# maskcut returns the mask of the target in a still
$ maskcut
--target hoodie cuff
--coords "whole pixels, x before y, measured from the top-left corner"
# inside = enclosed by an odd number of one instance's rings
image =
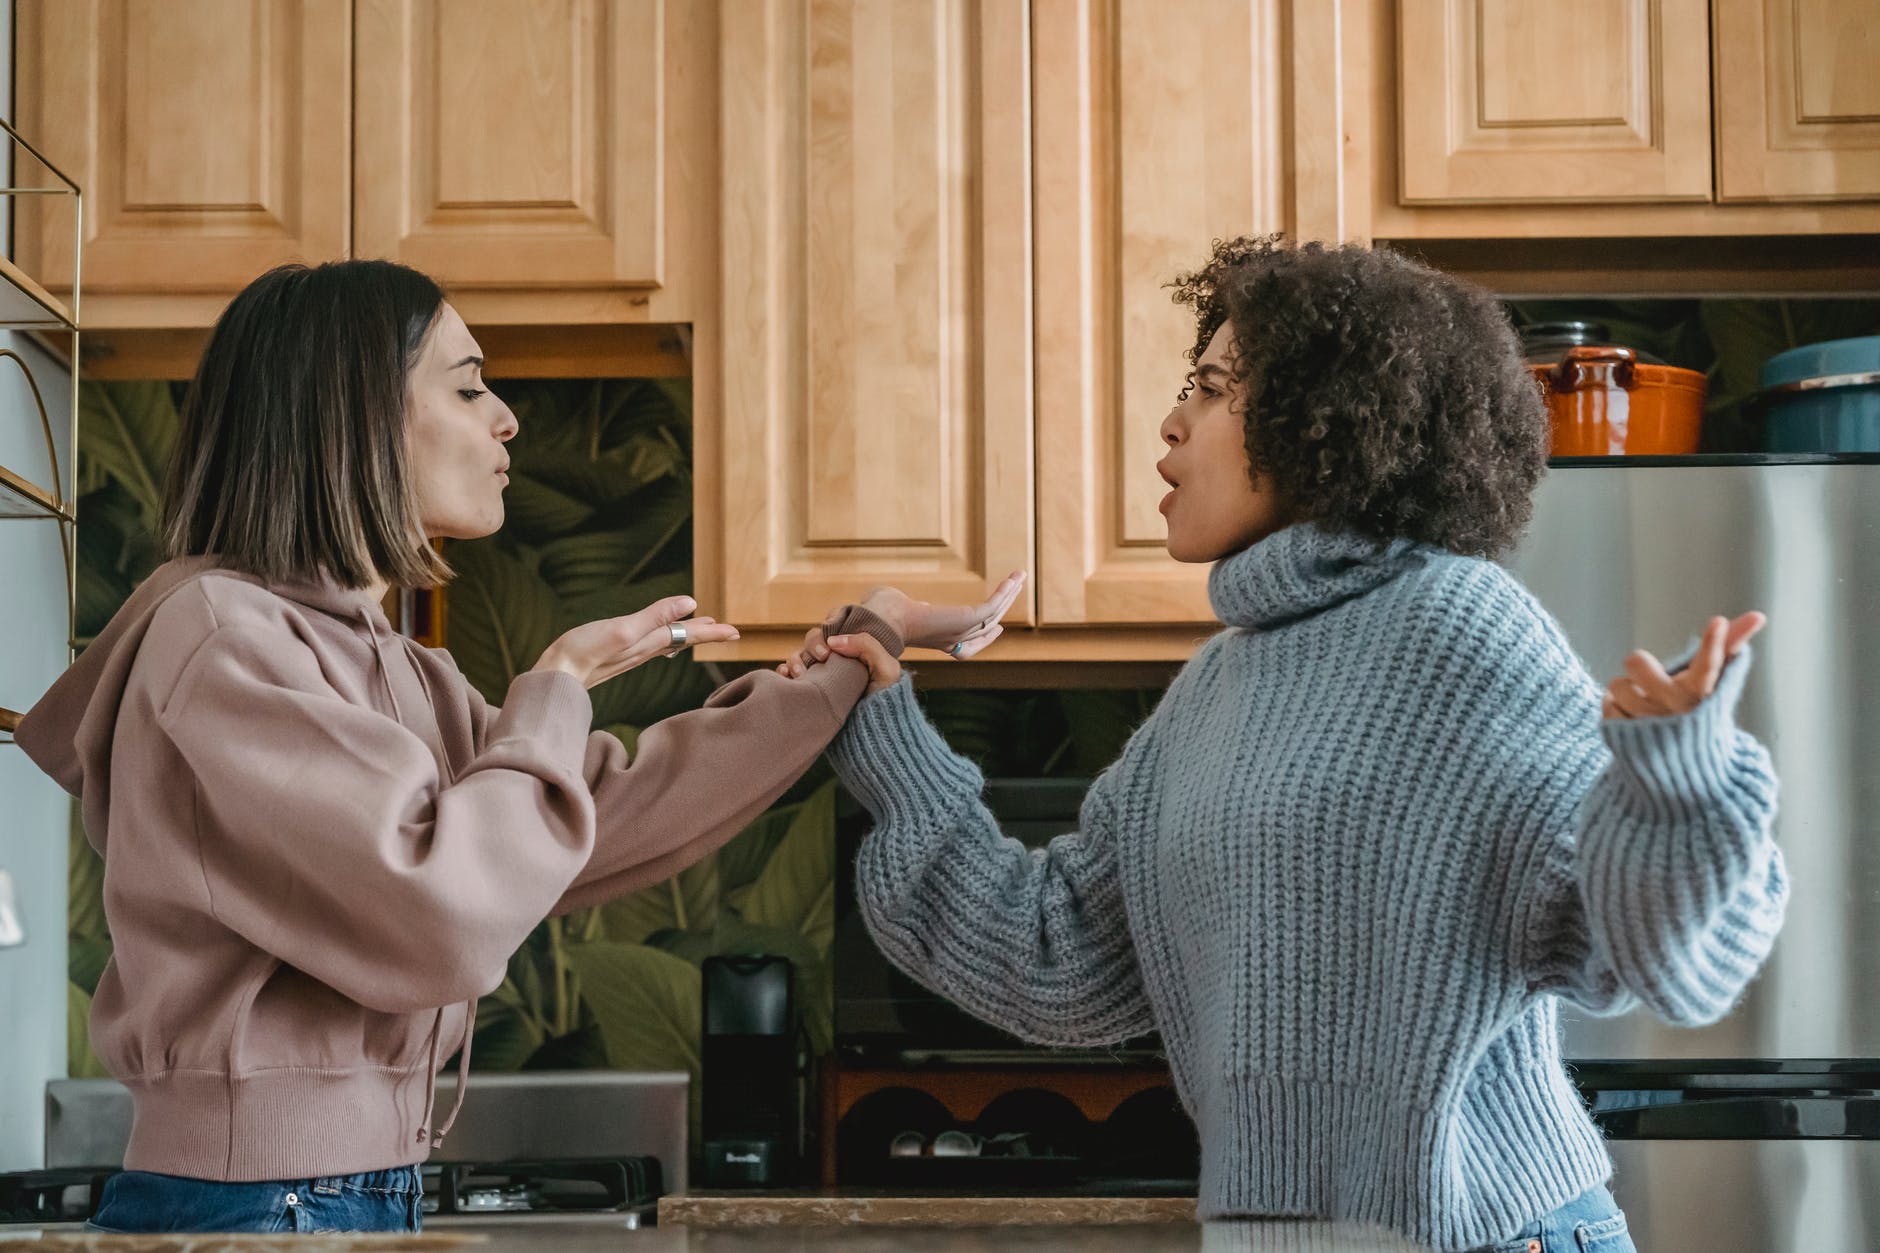
[[[822,624],[823,638],[838,634],[867,634],[879,641],[890,655],[898,659],[904,651],[905,643],[899,632],[883,618],[858,603],[837,608]]]
[[[489,744],[512,738],[526,738],[542,746],[553,760],[584,760],[589,729],[593,717],[591,699],[579,679],[561,670],[531,670],[517,676],[511,683],[502,708],[490,730]]]
[[[936,811],[954,812],[962,802],[978,798],[984,785],[978,769],[953,751],[925,717],[914,697],[911,676],[904,675],[896,684],[862,699],[827,752],[843,783],[877,819],[886,822],[916,821]]]

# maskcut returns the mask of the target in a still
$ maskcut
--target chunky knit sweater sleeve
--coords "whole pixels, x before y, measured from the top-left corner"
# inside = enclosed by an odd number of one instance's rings
[[[1117,867],[1119,775],[1130,757],[1099,779],[1085,800],[1077,832],[1059,836],[1038,850],[1003,835],[981,800],[983,778],[973,765],[952,752],[921,712],[905,680],[862,701],[829,752],[842,780],[876,818],[876,826],[857,855],[857,893],[864,917],[880,950],[911,976],[992,1024],[1035,1043],[1091,1047],[1119,1042],[1149,1031],[1153,1024],[1131,938]]]
[[[1783,858],[1772,837],[1777,785],[1767,750],[1735,724],[1735,712],[1751,662],[1747,651],[1727,666],[1716,691],[1697,708],[1678,717],[1601,721],[1598,690],[1569,653],[1569,665],[1581,682],[1561,688],[1556,716],[1564,726],[1579,728],[1552,776],[1562,793],[1541,799],[1534,811],[1556,816],[1518,893],[1517,942],[1533,991],[1553,991],[1596,1013],[1620,1013],[1640,1004],[1675,1025],[1703,1025],[1727,1013],[1769,953],[1783,919],[1788,890]]]

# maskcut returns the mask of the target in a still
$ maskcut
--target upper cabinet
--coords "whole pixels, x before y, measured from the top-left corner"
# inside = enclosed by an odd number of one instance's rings
[[[1880,4],[1873,0],[1718,0],[1714,13],[1718,73],[1717,188],[1719,201],[1731,202],[1880,199]]]
[[[694,202],[707,188],[695,177],[710,148],[708,94],[698,109],[707,6],[666,0],[357,0],[353,223],[355,255],[394,258],[442,278],[478,321],[581,321],[690,316],[670,299],[673,278],[690,279],[699,244]]]
[[[1346,177],[1369,186],[1369,221],[1352,220],[1352,236],[1377,238],[1500,237],[1806,236],[1880,232],[1880,0],[1505,0],[1342,0],[1339,63],[1354,125],[1347,135]]]
[[[1033,480],[1029,37],[1025,4],[1002,0],[750,0],[722,30],[722,329],[699,347],[701,370],[722,351],[720,422],[700,425],[698,512],[701,579],[721,583],[723,613],[741,624],[809,623],[874,583],[894,582],[920,597],[976,601],[1000,575],[1031,565]],[[1031,620],[1029,589],[1007,621]]]
[[[106,325],[113,310],[160,325],[191,318],[211,319],[229,295],[273,264],[344,257],[349,250],[352,30],[350,0],[17,0],[15,27],[17,123],[85,190],[84,281],[88,325]],[[71,273],[71,226],[22,203],[14,245],[23,268],[53,284]]]
[[[1191,311],[1173,304],[1168,285],[1176,275],[1204,263],[1211,240],[1288,229],[1296,219],[1284,85],[1289,69],[1280,32],[1285,6],[1276,0],[1178,0],[1147,6],[1122,0],[1039,0],[1034,9],[1035,136],[1039,476],[1037,585],[1045,624],[1202,622],[1210,619],[1204,568],[1178,565],[1164,551],[1165,526],[1156,506],[1166,487],[1154,468],[1163,451],[1158,428],[1184,383],[1195,327]],[[1206,31],[1206,56],[1195,42]]]
[[[53,160],[73,168],[87,195],[84,284],[91,327],[206,327],[235,292],[272,264],[356,256],[398,259],[439,277],[470,321],[487,324],[690,320],[710,282],[715,219],[696,205],[708,196],[716,152],[713,5],[644,0],[18,0],[16,111]],[[23,261],[37,274],[70,270],[56,231],[27,216],[18,231]]]
[[[1570,4],[1533,3],[1528,0],[1417,0],[1401,7],[1398,27],[1401,116],[1400,196],[1403,204],[1708,200],[1711,190],[1710,68],[1707,0],[1577,0]]]
[[[925,597],[972,600],[1013,567],[1035,574],[1007,621],[1062,630],[1008,635],[1001,657],[1182,657],[1209,614],[1205,568],[1176,564],[1164,551],[1159,425],[1182,388],[1195,332],[1192,312],[1172,303],[1168,282],[1205,261],[1212,239],[1280,230],[1340,234],[1339,108],[1294,108],[1294,83],[1337,88],[1335,12],[1290,0],[919,0],[770,0],[723,29],[722,340],[722,422],[701,430],[700,580],[742,627],[805,623],[874,582],[893,582]],[[777,644],[748,629],[746,655],[769,655]]]

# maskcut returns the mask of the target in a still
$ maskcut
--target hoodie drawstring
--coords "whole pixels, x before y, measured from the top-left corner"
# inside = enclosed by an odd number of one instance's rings
[[[406,725],[390,676],[388,665],[376,618],[370,608],[361,608],[361,616],[368,627],[381,685],[391,705],[394,719],[402,725]]]
[[[431,1134],[429,1129],[435,1107],[435,1081],[438,1068],[441,1031],[444,1008],[440,1007],[436,1012],[428,1043],[428,1059],[426,1067],[426,1077],[427,1093],[425,1106],[416,1135],[416,1142],[423,1143]]]
[[[467,1091],[469,1068],[474,1030],[476,1000],[465,1001],[466,1016],[465,1029],[460,1043],[456,1091],[453,1104],[441,1127],[437,1129],[431,1148],[439,1147],[455,1122],[464,1105]]]
[[[463,1003],[466,1010],[465,1029],[458,1048],[457,1086],[453,1104],[442,1125],[432,1130],[436,1099],[436,1079],[438,1070],[444,1008],[438,1008],[429,1039],[426,1075],[427,1092],[425,1107],[415,1139],[421,1144],[428,1139],[432,1149],[438,1148],[458,1117],[465,1101],[474,1028],[476,1003],[474,999]],[[377,619],[369,608],[362,608],[361,614],[369,630],[381,685],[391,705],[394,719],[407,726],[392,682]],[[420,685],[425,682],[419,670]],[[427,700],[431,699],[427,687],[425,693]]]
[[[456,1090],[453,1104],[442,1125],[433,1131],[431,1125],[435,1108],[436,1084],[444,1007],[437,1011],[429,1041],[427,1072],[427,1095],[426,1104],[416,1136],[416,1141],[422,1143],[429,1139],[429,1148],[439,1148],[457,1119],[465,1102],[474,1029],[476,1000],[462,1002],[466,1011],[465,1028],[459,1044]]]

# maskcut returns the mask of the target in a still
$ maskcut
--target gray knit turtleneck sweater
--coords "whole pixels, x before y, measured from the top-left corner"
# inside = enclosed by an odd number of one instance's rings
[[[1728,1009],[1769,951],[1787,899],[1783,862],[1769,835],[1776,791],[1767,754],[1732,721],[1749,657],[1732,662],[1713,697],[1684,717],[1601,723],[1599,692],[1549,616],[1497,565],[1403,542],[1382,545],[1301,524],[1218,563],[1209,590],[1225,629],[1202,648],[1084,802],[1079,829],[1033,851],[1003,836],[980,800],[982,777],[923,720],[906,681],[863,701],[830,752],[843,779],[878,819],[856,866],[860,900],[878,946],[911,975],[987,1020],[1035,1042],[1094,1047],[1158,1029],[1201,1142],[1200,1215],[1314,1215],[1376,1223],[1445,1249],[1501,1240],[1611,1175],[1611,1163],[1561,1066],[1556,997],[1608,1014],[1641,1003],[1675,1024],[1713,1021]]]

